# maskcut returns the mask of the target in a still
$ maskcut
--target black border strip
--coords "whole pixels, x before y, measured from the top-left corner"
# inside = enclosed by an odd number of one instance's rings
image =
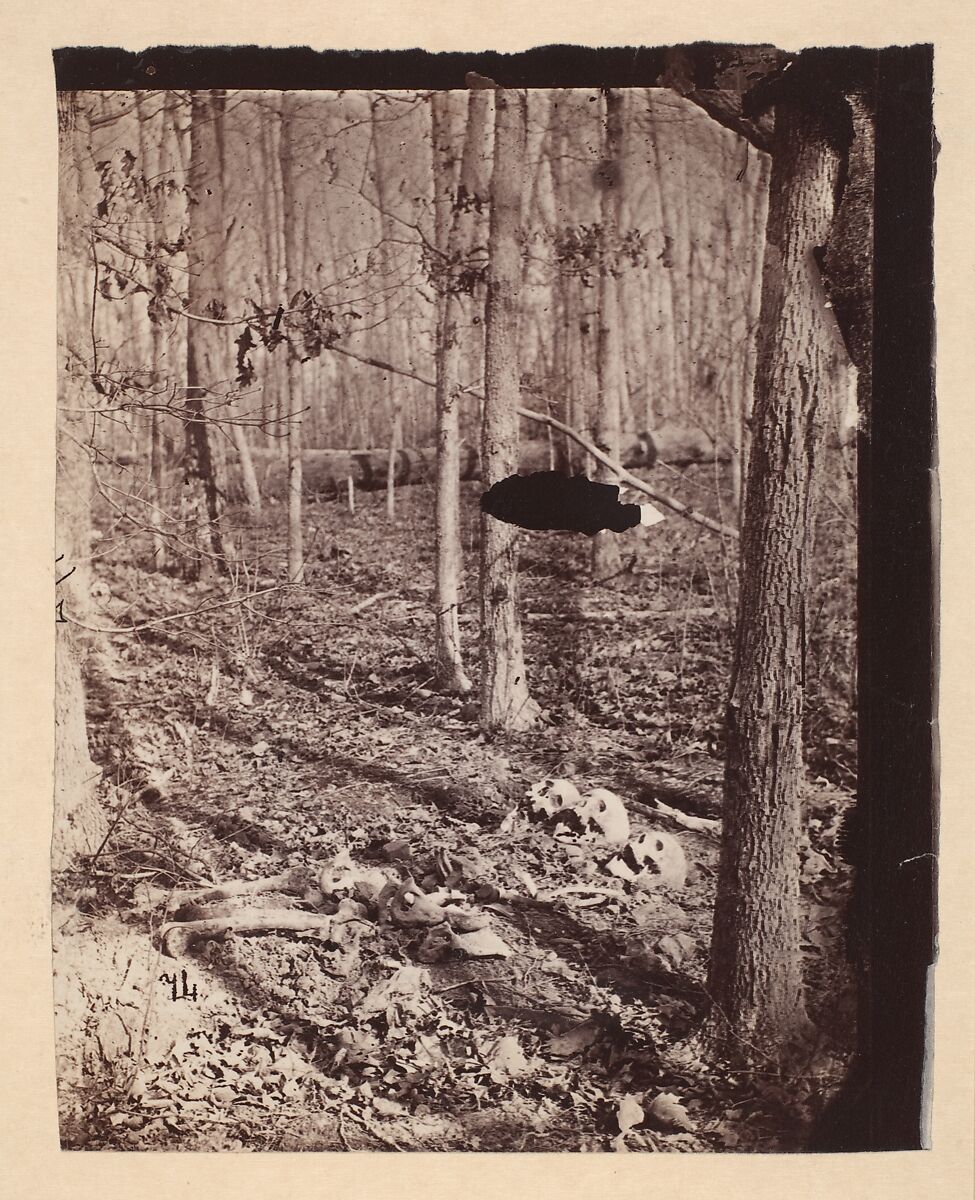
[[[383,51],[314,51],[306,47],[278,49],[253,46],[197,47],[156,46],[137,52],[108,47],[68,48],[54,50],[57,87],[62,90],[106,90],[238,88],[253,90],[428,89],[465,89],[465,74],[472,71],[510,87],[544,88],[567,87],[652,87],[664,66],[663,48],[629,47],[594,49],[565,45],[552,45],[512,54],[491,51],[434,53],[421,50]]]
[[[936,647],[934,502],[935,488],[933,197],[936,147],[933,128],[933,48],[887,48],[880,55],[877,103],[874,343],[873,399],[870,430],[860,444],[859,707],[861,802],[867,839],[856,898],[871,963],[861,1010],[861,1050],[869,1075],[862,1149],[908,1149],[921,1147],[921,1090],[925,1050],[927,973],[935,952],[935,735]]]

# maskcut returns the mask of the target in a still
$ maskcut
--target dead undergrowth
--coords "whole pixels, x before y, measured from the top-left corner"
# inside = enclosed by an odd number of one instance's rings
[[[807,1121],[840,1074],[852,1032],[852,1000],[843,951],[842,913],[849,881],[832,848],[855,768],[851,697],[853,561],[848,529],[823,515],[809,691],[807,841],[803,848],[804,939],[809,1009],[822,1035],[794,1074],[719,1071],[695,1055],[692,1038],[704,997],[717,838],[651,813],[656,799],[692,817],[720,815],[721,722],[734,598],[731,548],[678,519],[626,540],[623,575],[600,586],[589,579],[587,539],[555,535],[524,536],[522,588],[530,682],[545,722],[533,733],[488,739],[479,733],[473,704],[437,693],[430,661],[432,540],[427,489],[402,488],[395,525],[386,524],[382,497],[362,496],[355,516],[336,503],[310,507],[308,586],[265,594],[284,574],[280,509],[257,528],[239,528],[242,568],[234,584],[195,585],[138,567],[139,543],[117,545],[105,519],[94,594],[100,627],[148,626],[112,636],[89,681],[92,750],[103,771],[112,831],[97,854],[57,881],[54,918],[63,1145],[75,1149],[240,1150],[763,1151],[799,1149]],[[181,892],[328,864],[336,859],[427,889],[446,886],[482,911],[507,954],[432,951],[423,931],[391,922],[367,903],[345,934],[264,931],[196,942],[178,959],[163,955],[159,931]],[[689,865],[684,886],[637,888],[606,874],[594,846],[527,818],[525,795],[545,775],[612,789],[628,801],[633,827],[675,833]],[[462,623],[470,654],[476,644],[475,555]],[[329,899],[307,895],[286,901],[299,910]],[[166,615],[200,610],[188,619],[151,624]]]

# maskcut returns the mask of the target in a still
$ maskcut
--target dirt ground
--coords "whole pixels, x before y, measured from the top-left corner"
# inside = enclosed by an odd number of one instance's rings
[[[840,504],[826,504],[819,541],[807,719],[809,775],[802,877],[807,1004],[820,1036],[795,1073],[728,1071],[702,1060],[693,1038],[703,1006],[718,840],[711,823],[720,815],[722,711],[730,654],[734,558],[715,536],[678,519],[624,538],[624,574],[598,585],[589,580],[588,539],[555,534],[523,535],[522,590],[529,681],[544,720],[532,733],[485,738],[472,703],[436,694],[430,664],[433,534],[427,488],[401,488],[396,522],[387,524],[382,495],[361,495],[354,515],[338,502],[308,508],[308,587],[252,595],[281,583],[283,558],[282,510],[238,534],[244,552],[231,606],[226,581],[195,585],[138,564],[146,548],[100,519],[94,624],[147,626],[135,634],[110,635],[90,675],[89,722],[112,830],[97,855],[57,880],[54,915],[60,1110],[65,1148],[151,1150],[775,1151],[800,1148],[808,1121],[841,1076],[853,1033],[853,1000],[842,940],[849,875],[833,850],[854,777],[852,539]],[[678,841],[687,865],[684,880],[614,875],[611,848],[532,811],[530,789],[548,776],[569,779],[584,793],[601,786],[624,798],[633,835],[659,830]],[[240,932],[173,945],[160,935],[188,892],[294,871],[308,875],[303,889],[230,899],[221,910],[323,914],[319,930]],[[476,494],[464,489],[470,596],[461,619],[469,655],[476,649]],[[452,920],[430,925],[403,913],[433,892],[449,892]],[[666,484],[700,506],[706,480]]]

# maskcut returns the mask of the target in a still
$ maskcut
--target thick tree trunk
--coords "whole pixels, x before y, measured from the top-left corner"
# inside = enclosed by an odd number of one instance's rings
[[[439,314],[436,362],[437,458],[436,505],[435,658],[439,685],[447,691],[467,694],[473,686],[463,667],[459,615],[463,557],[460,533],[459,488],[460,481],[459,378],[461,352],[457,325],[461,300],[453,273],[444,276],[438,298]],[[436,245],[451,267],[466,249],[460,206],[453,203],[454,192],[453,153],[446,93],[436,92],[432,99],[432,127]],[[484,136],[484,123],[475,121],[475,104],[486,105],[487,95],[473,92],[469,101],[469,123],[463,155],[465,162],[481,149],[472,140]]]
[[[518,302],[521,278],[521,254],[519,242],[525,174],[526,102],[524,92],[500,90],[495,92],[494,170],[492,179],[486,319],[485,394],[482,446],[483,482],[488,486],[513,473],[517,465],[519,384],[517,345]],[[481,515],[481,613],[481,724],[484,729],[522,730],[533,725],[539,708],[529,695],[524,662],[517,587],[516,532],[510,526]]]
[[[303,403],[303,381],[297,348],[288,340],[288,410],[287,443],[288,479],[288,535],[287,540],[288,578],[291,583],[303,584],[305,580],[302,516],[302,459],[301,446]],[[280,160],[286,287],[285,305],[299,289],[298,273],[299,255],[296,218],[297,188],[293,160],[293,123],[294,99],[286,94],[281,98],[280,119]]]
[[[621,440],[622,347],[616,253],[623,181],[621,156],[622,138],[622,96],[617,89],[609,89],[605,94],[605,107],[602,158],[599,170],[600,196],[600,216],[602,231],[597,342],[597,407],[594,442],[615,461],[619,461]],[[618,537],[607,531],[594,536],[592,552],[593,577],[598,580],[611,578],[620,572],[622,561]],[[596,478],[607,483],[620,482],[610,469],[600,466]]]
[[[732,683],[726,714],[727,751],[722,845],[713,933],[709,988],[714,1004],[709,1031],[719,1049],[735,1057],[782,1058],[805,1023],[799,937],[799,840],[806,599],[818,477],[829,395],[827,315],[813,249],[826,243],[833,215],[839,159],[813,115],[787,102],[777,108],[764,269],[752,438],[742,524],[741,584]]]
[[[229,551],[221,525],[222,503],[213,433],[208,417],[208,399],[230,375],[230,352],[227,328],[192,319],[187,324],[187,383],[186,392],[187,468],[188,482],[197,484],[190,493],[196,527],[197,558],[191,572],[203,578],[215,569],[226,571]],[[191,148],[189,168],[190,208],[188,251],[188,308],[194,314],[203,315],[211,304],[225,303],[222,284],[223,212],[221,181],[221,148],[217,134],[217,123],[223,118],[224,98],[220,93],[191,93]]]
[[[88,432],[83,411],[98,402],[90,378],[96,366],[90,331],[93,275],[92,252],[88,234],[92,213],[89,180],[93,175],[88,161],[87,117],[75,93],[59,93],[58,366],[56,517],[57,586],[55,596],[60,618],[56,626],[55,659],[55,785],[51,865],[56,869],[67,867],[76,855],[95,852],[108,827],[97,799],[95,785],[101,773],[89,757],[82,664],[88,645],[83,632],[67,618],[85,622],[89,606],[89,584],[91,465],[87,446]]]

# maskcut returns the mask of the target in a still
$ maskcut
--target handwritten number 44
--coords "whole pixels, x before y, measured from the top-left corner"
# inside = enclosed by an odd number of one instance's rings
[[[174,971],[171,975],[163,972],[158,981],[171,987],[170,995],[172,1001],[185,1000],[191,1000],[196,1001],[198,998],[196,985],[188,986],[187,972],[184,968],[178,974]]]

